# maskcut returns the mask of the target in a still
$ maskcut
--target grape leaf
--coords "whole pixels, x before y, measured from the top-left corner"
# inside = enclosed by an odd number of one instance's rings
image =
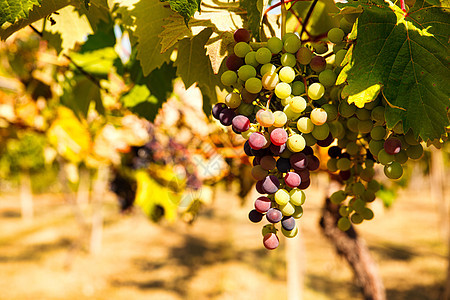
[[[54,0],[52,1],[42,1],[42,6],[35,6],[31,12],[30,10],[28,17],[25,19],[20,19],[13,24],[6,23],[1,26],[0,37],[3,41],[16,31],[21,29],[41,19],[46,17],[56,11],[71,4],[71,0]]]
[[[189,20],[193,15],[194,15],[196,11],[200,11],[200,8],[201,0],[164,0],[164,2],[169,2],[171,9],[176,12],[180,14],[184,19],[184,21],[186,25],[187,28]]]
[[[215,87],[218,86],[222,86],[219,79],[214,73],[211,66],[211,63],[206,53],[205,45],[212,33],[213,32],[211,28],[206,28],[199,34],[191,39],[187,38],[179,41],[178,53],[175,65],[177,68],[177,73],[183,80],[186,87],[189,87],[196,82],[197,82],[203,94],[207,96],[204,101],[216,100],[217,98]],[[209,113],[210,108],[204,112]]]
[[[161,66],[164,62],[168,62],[170,57],[171,51],[167,51],[161,54],[161,39],[160,35],[163,31],[164,20],[170,16],[172,11],[158,0],[145,0],[137,3],[131,13],[135,18],[135,22],[136,28],[134,33],[138,39],[137,50],[138,50],[137,57],[141,64],[145,76],[155,69]]]
[[[439,138],[445,131],[445,127],[449,125],[447,110],[450,105],[450,80],[448,38],[448,33],[450,29],[450,16],[448,8],[440,7],[438,1],[430,0],[418,0],[410,11],[406,14],[393,4],[388,5],[381,5],[363,6],[364,11],[357,20],[357,41],[352,50],[348,52],[346,59],[347,63],[340,75],[339,82],[346,80],[348,84],[342,96],[349,96],[349,102],[354,102],[358,94],[364,92],[370,97],[356,103],[361,107],[366,102],[372,101],[378,94],[367,89],[375,91],[377,86],[383,87],[382,93],[389,105],[386,110],[386,119],[388,127],[392,128],[397,122],[402,121],[404,130],[412,129],[416,137],[420,136],[425,141]]]
[[[25,19],[29,17],[29,12],[33,7],[35,5],[40,6],[42,0],[2,0],[0,3],[0,26],[6,22],[13,23],[17,20],[21,19]]]
[[[268,0],[239,0],[240,7],[247,11],[247,19],[246,28],[248,28],[257,41],[260,41],[260,27],[263,15],[265,8],[269,2]]]

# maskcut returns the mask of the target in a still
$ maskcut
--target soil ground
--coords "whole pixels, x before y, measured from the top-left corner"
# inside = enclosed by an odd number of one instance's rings
[[[246,217],[252,205],[250,199],[242,206],[234,193],[218,189],[211,206],[205,207],[192,225],[179,221],[174,224],[154,224],[138,211],[130,215],[123,215],[118,212],[114,194],[105,198],[102,206],[103,226],[101,250],[98,254],[89,254],[89,227],[92,217],[92,207],[88,204],[81,207],[82,218],[77,219],[74,206],[65,202],[62,195],[54,194],[35,195],[35,216],[31,223],[21,220],[17,195],[0,195],[0,299],[14,300],[37,299],[153,299],[157,300],[204,299],[287,299],[287,286],[286,263],[299,263],[304,270],[303,299],[332,300],[362,299],[356,282],[345,261],[336,255],[331,245],[321,234],[318,224],[323,198],[323,189],[314,186],[308,190],[304,216],[300,223],[301,233],[296,241],[290,241],[298,257],[286,251],[286,239],[282,239],[279,249],[267,252],[262,245],[261,224],[251,224]],[[414,300],[437,299],[442,290],[447,264],[445,243],[440,229],[437,205],[431,200],[427,189],[402,190],[392,208],[385,210],[380,204],[374,207],[375,219],[357,226],[357,230],[365,239],[380,269],[389,300]],[[83,218],[87,225],[85,229],[80,225]]]

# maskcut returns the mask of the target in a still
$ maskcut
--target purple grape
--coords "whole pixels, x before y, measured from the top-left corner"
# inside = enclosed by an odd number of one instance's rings
[[[256,149],[251,149],[251,151],[254,157],[255,156],[262,157],[267,155],[271,155],[271,151],[267,148],[262,148],[264,149],[254,150]]]
[[[296,223],[295,219],[291,216],[284,216],[281,221],[281,224],[284,229],[288,231],[294,230]]]
[[[234,39],[237,43],[239,42],[243,42],[247,43],[251,40],[251,36],[248,30],[244,29],[245,28],[240,28],[234,32]]]
[[[305,170],[296,171],[296,172],[300,177],[302,182],[305,181],[311,180],[310,179],[310,171],[307,169],[303,169]]]
[[[254,205],[256,210],[261,213],[266,213],[271,207],[271,200],[267,197],[263,196],[259,196],[255,201]]]
[[[232,110],[228,108],[226,108],[222,110],[219,115],[219,119],[222,125],[226,126],[230,126],[232,124],[232,120],[235,116],[235,112]]]
[[[278,156],[282,153],[283,153],[286,148],[286,144],[283,144],[279,146],[272,144],[269,147],[270,151],[272,152],[274,156]]]
[[[317,145],[321,146],[322,147],[328,147],[332,142],[333,144],[334,139],[331,133],[330,133],[327,138],[323,140],[319,140],[317,141]]]
[[[319,158],[314,155],[308,155],[307,158],[308,164],[307,162],[307,167],[310,171],[314,171],[318,169],[320,166],[320,162]]]
[[[401,150],[402,145],[401,141],[397,138],[393,137],[389,137],[389,138],[385,140],[384,145],[384,149],[388,154],[393,155],[399,153]]]
[[[263,188],[263,180],[259,180],[261,181],[257,181],[256,185],[256,189],[259,194],[266,194],[265,190]]]
[[[298,187],[298,188],[304,190],[302,189],[307,189],[310,185],[310,179],[309,179],[305,181],[302,181]]]
[[[219,120],[219,117],[220,113],[223,109],[227,108],[226,104],[222,103],[216,103],[212,109],[212,114],[215,119]]]
[[[259,132],[255,132],[251,134],[248,140],[249,142],[250,147],[255,150],[258,150],[262,148],[266,145],[267,141],[264,135]]]
[[[244,144],[244,148],[243,146],[245,154],[250,157],[250,156],[254,156],[251,150],[251,148],[248,141],[247,140]]]
[[[290,160],[287,158],[282,158],[282,157],[277,160],[277,165],[276,163],[277,168],[281,173],[285,173],[289,171],[291,169]]]
[[[289,172],[285,175],[284,180],[286,184],[286,185],[292,188],[298,187],[301,183],[301,179],[300,175],[294,172]]]
[[[294,153],[290,158],[290,164],[293,169],[297,171],[302,170],[308,167],[308,162],[307,157],[305,154],[301,153]]]
[[[347,180],[351,177],[351,172],[350,170],[344,171],[340,170],[342,171],[339,171],[339,176],[342,180],[346,181]]]
[[[266,219],[271,223],[276,223],[280,222],[283,216],[280,210],[276,208],[271,208],[267,211],[266,215]]]
[[[252,163],[254,167],[255,166],[260,164],[261,157],[255,156]]]
[[[350,159],[351,157],[348,153],[344,152],[346,153],[340,153],[342,154],[338,157],[341,158],[346,158]]]
[[[277,177],[273,175],[270,175],[263,179],[262,187],[264,191],[268,194],[274,194],[278,190],[280,185],[279,181]]]
[[[314,153],[313,149],[309,146],[305,146],[305,148],[300,152],[306,155],[313,155]]]
[[[238,115],[233,118],[232,123],[233,126],[239,133],[247,131],[250,127],[250,122],[248,118],[246,116],[242,115]]]
[[[254,209],[249,212],[249,218],[251,222],[256,223],[260,222],[262,220],[263,216],[263,214]]]
[[[257,98],[258,94],[251,93],[249,92],[244,88],[241,91],[241,97],[243,102],[249,104],[251,103]]]
[[[341,148],[337,146],[333,146],[328,149],[328,155],[332,158],[336,158],[340,156],[342,152],[341,153]]]
[[[320,56],[315,56],[311,59],[310,66],[313,71],[320,73],[318,72],[320,72],[326,69],[326,61],[324,57]]]
[[[238,55],[232,54],[226,59],[226,65],[229,70],[236,71],[243,65],[244,65],[244,59],[237,56]]]

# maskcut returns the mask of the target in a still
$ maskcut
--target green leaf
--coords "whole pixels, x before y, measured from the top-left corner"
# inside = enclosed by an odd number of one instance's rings
[[[25,19],[29,17],[29,12],[33,7],[35,5],[40,6],[42,0],[2,0],[0,3],[0,26],[6,22],[13,23],[17,20],[21,19]]]
[[[247,11],[247,19],[246,28],[248,28],[257,41],[260,41],[260,30],[262,18],[264,10],[267,5],[269,1],[265,0],[239,0],[240,7]]]
[[[206,28],[198,35],[191,39],[184,39],[179,42],[178,54],[175,64],[177,68],[177,73],[183,80],[186,87],[188,87],[197,82],[203,94],[207,96],[211,100],[216,101],[217,97],[215,89],[216,86],[222,86],[218,77],[212,69],[210,60],[206,54],[205,45],[212,33],[213,32],[211,28]]]
[[[112,47],[104,48],[92,51],[81,53],[73,52],[70,56],[74,63],[85,71],[95,76],[106,79],[111,71],[112,70],[115,59],[119,57]]]
[[[101,96],[99,87],[89,79],[82,75],[77,78],[75,85],[71,88],[65,90],[61,98],[61,103],[66,106],[70,108],[77,116],[86,118],[89,108],[91,102],[94,101],[96,105],[96,108],[99,113],[103,113],[104,111],[103,105],[101,100]]]
[[[147,85],[151,93],[162,103],[166,101],[168,96],[172,93],[173,89],[173,81],[176,77],[176,68],[174,67],[172,62],[168,63],[170,64],[165,63],[159,68],[151,72],[147,78]]]
[[[386,119],[388,127],[392,128],[397,122],[402,121],[405,132],[411,127],[416,137],[419,136],[426,141],[438,138],[445,132],[445,127],[449,125],[447,110],[450,105],[450,81],[448,35],[450,28],[450,15],[447,8],[440,7],[423,0],[418,0],[415,5],[406,15],[395,5],[385,6],[363,6],[364,11],[357,20],[357,41],[346,58],[347,62],[338,81],[346,80],[348,84],[344,93],[351,97],[363,92],[371,96],[357,103],[360,107],[366,102],[370,102],[376,97],[377,93],[367,91],[377,86],[383,86],[382,92],[389,105],[386,110]]]
[[[42,1],[42,5],[38,7],[36,5],[29,13],[28,17],[25,20],[24,18],[20,19],[13,24],[8,24],[6,23],[1,26],[0,35],[0,39],[4,40],[12,34],[17,31],[35,22],[50,15],[56,11],[71,4],[71,0],[54,0],[52,1],[48,0],[46,1]],[[0,1],[6,1],[2,0]]]
[[[186,25],[187,27],[190,18],[194,15],[196,11],[200,11],[200,8],[201,0],[166,0],[163,2],[169,2],[171,9],[176,12],[180,14],[184,19]]]
[[[170,50],[161,54],[161,39],[160,35],[164,29],[165,19],[170,16],[172,11],[164,6],[164,4],[158,0],[145,0],[137,3],[131,13],[135,18],[135,22],[136,28],[134,33],[138,39],[137,50],[137,58],[140,62],[145,76],[155,69],[161,66],[164,62],[168,62],[171,52]]]

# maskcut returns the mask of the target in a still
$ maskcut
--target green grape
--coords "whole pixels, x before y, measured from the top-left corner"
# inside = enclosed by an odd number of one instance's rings
[[[375,170],[371,167],[370,168],[366,168],[361,171],[360,176],[361,179],[367,182],[373,179],[373,178],[375,174]]]
[[[339,214],[343,217],[348,217],[353,210],[351,207],[347,206],[340,206],[339,209]]]
[[[394,161],[394,156],[390,154],[388,154],[383,148],[378,152],[377,156],[378,160],[381,164],[386,165]]]
[[[324,104],[323,106],[322,104],[322,109],[324,109],[327,114],[327,122],[329,122],[334,121],[337,117],[338,113],[337,106],[332,104]]]
[[[296,64],[296,58],[293,54],[289,53],[283,53],[280,59],[281,63],[283,66],[287,66],[294,67]]]
[[[340,115],[344,117],[345,118],[350,118],[356,111],[356,106],[353,104],[348,104],[348,102],[344,100],[340,102],[338,108]]]
[[[412,145],[406,149],[406,153],[408,157],[415,160],[421,158],[423,154],[423,148],[421,144],[416,144],[418,145]]]
[[[248,53],[252,51],[251,46],[248,44],[244,42],[238,42],[234,47],[234,54],[239,57],[244,58],[247,54]]]
[[[260,73],[262,76],[265,75],[265,74],[270,72],[271,73],[276,73],[276,69],[275,65],[271,64],[272,63],[268,63],[261,66]]]
[[[285,204],[280,206],[279,209],[285,217],[286,216],[290,216],[295,213],[295,207],[289,202],[288,202]]]
[[[365,186],[360,182],[355,182],[352,186],[352,191],[354,195],[362,195],[365,190]]]
[[[371,190],[367,190],[362,194],[361,199],[366,202],[372,202],[374,201],[376,197],[375,193]]]
[[[245,103],[241,103],[239,107],[238,108],[239,113],[246,116],[250,116],[253,112],[253,105],[251,104]]]
[[[327,120],[327,112],[322,108],[314,108],[311,112],[310,114],[310,118],[314,125],[318,125],[319,126],[324,124]],[[328,131],[329,133],[329,128]]]
[[[260,92],[262,88],[262,84],[260,79],[255,77],[248,79],[245,83],[245,88],[248,92],[253,93],[258,93]]]
[[[297,188],[294,188],[289,192],[290,198],[291,205],[292,204],[296,206],[300,206],[303,205],[306,199],[306,197],[305,193],[301,190]]]
[[[229,70],[227,71],[226,71],[222,74],[221,79],[222,84],[223,84],[226,86],[230,86],[234,85],[237,81],[238,78],[236,73],[233,71]]]
[[[328,38],[331,42],[336,44],[341,42],[343,39],[345,35],[344,31],[342,29],[338,28],[333,28],[329,30],[327,36]]]
[[[384,141],[371,140],[369,143],[369,150],[373,156],[377,156],[380,150],[383,149],[384,145]]]
[[[294,134],[288,138],[287,143],[287,147],[290,151],[294,152],[298,152],[302,151],[305,147],[306,146],[306,142],[304,138],[300,135],[298,134]]]
[[[283,44],[282,40],[277,37],[271,37],[267,42],[267,46],[273,54],[276,54],[280,52],[283,48]]]
[[[353,27],[353,23],[348,22],[343,16],[340,21],[339,27],[347,34],[351,32]]]
[[[409,157],[408,156],[406,151],[405,150],[401,150],[399,153],[395,154],[394,155],[394,160],[399,163],[402,164],[406,163],[407,162]]]
[[[257,60],[256,59],[256,52],[254,51],[250,51],[252,52],[247,53],[244,60],[246,65],[250,65],[254,67],[255,68],[259,66],[259,64]]]
[[[295,35],[287,38],[284,42],[284,48],[286,52],[291,53],[295,53],[299,50],[301,46],[301,42],[299,37],[296,35]]]
[[[371,111],[380,104],[380,98],[378,97],[373,100],[364,104],[364,109],[366,109],[370,111]]]
[[[348,119],[346,123],[347,127],[350,131],[355,133],[359,132],[358,129],[358,124],[359,120],[356,117],[352,117]]]
[[[294,81],[292,84],[292,94],[295,96],[299,96],[304,93],[305,93],[305,87],[303,82],[299,81]]]
[[[314,125],[309,117],[301,117],[297,122],[297,129],[301,132],[306,134],[307,133],[311,133],[314,129]]]
[[[286,115],[289,121],[290,120],[297,120],[302,113],[297,113],[293,111],[292,110],[289,103],[284,107],[283,111]]]
[[[403,169],[400,163],[399,163],[395,161],[388,165],[385,165],[384,170],[385,175],[389,178],[392,179],[399,179],[403,174]]]
[[[282,40],[283,44],[289,37],[296,36],[296,37],[298,36],[294,33],[285,33],[287,34],[283,35]]]
[[[341,217],[338,221],[337,226],[340,230],[345,231],[349,230],[351,228],[351,224],[348,218],[346,217]]]
[[[275,88],[275,94],[278,98],[282,99],[286,98],[291,95],[291,91],[292,91],[291,87],[288,83],[282,82],[281,82],[277,84]]]
[[[268,72],[264,74],[261,80],[262,84],[262,88],[263,87],[267,90],[271,90],[275,89],[279,82],[279,77],[277,73],[275,72]]]
[[[376,192],[379,190],[380,190],[380,185],[377,180],[372,180],[367,183],[367,190],[369,190],[375,193]]]
[[[335,54],[339,51],[344,49],[345,51],[344,47],[345,49],[346,43],[344,42],[343,42],[333,45],[333,53],[335,53]]]
[[[229,107],[233,109],[234,108],[238,108],[242,101],[240,95],[234,92],[231,93],[229,93],[225,98],[225,104]]]
[[[369,208],[365,207],[360,213],[361,215],[365,220],[369,220],[373,219],[374,215],[373,211]]]
[[[286,124],[287,120],[287,116],[284,112],[280,111],[276,111],[273,113],[275,120],[273,126],[276,127],[282,127]]]
[[[290,195],[288,191],[284,189],[280,189],[275,193],[274,198],[275,202],[280,205],[284,205],[290,201]]]
[[[318,54],[323,54],[327,52],[328,52],[328,47],[327,43],[323,41],[319,41],[312,44],[313,48],[314,48],[314,52]],[[308,63],[309,65],[309,62]]]
[[[290,158],[293,153],[294,152],[290,151],[287,147],[280,155],[280,157],[285,158]]]
[[[346,151],[349,155],[354,156],[359,153],[359,147],[356,142],[352,141],[346,145]]]
[[[262,231],[262,235],[264,236],[269,233],[276,233],[277,230],[276,229],[274,225],[272,224],[267,224],[263,226]]]
[[[300,113],[304,111],[305,110],[307,106],[307,102],[306,101],[303,97],[299,96],[296,96],[291,98],[290,107],[292,111],[296,113]]]
[[[331,121],[333,122],[329,123],[330,131],[333,137],[339,139],[337,140],[342,140],[345,136],[345,129],[341,122],[337,121]]]
[[[385,128],[386,127],[380,126],[376,126],[374,127],[373,127],[370,133],[371,138],[374,140],[383,140],[386,136],[387,132]]]
[[[311,134],[303,134],[304,140],[305,138],[306,145],[311,147],[315,145],[317,143],[317,139]]]
[[[352,163],[350,159],[343,157],[345,158],[339,158],[337,162],[337,168],[342,171],[346,171],[351,169]]]
[[[404,134],[403,127],[403,125],[401,121],[399,122],[393,127],[392,131],[397,134]]]
[[[272,58],[272,53],[270,49],[265,47],[260,47],[256,52],[256,61],[260,64],[264,65],[265,64],[270,63],[270,62]]]
[[[372,159],[366,159],[364,163],[365,163],[365,167],[368,168],[373,168],[375,163]]]
[[[384,124],[385,120],[385,110],[384,106],[376,106],[371,112],[371,119],[377,123],[378,124]]]
[[[337,77],[336,73],[329,69],[327,69],[319,73],[319,78],[318,76],[320,83],[321,83],[326,87],[330,87],[334,85],[336,81]]]
[[[341,66],[342,63],[347,53],[347,51],[348,50],[342,49],[338,51],[337,51],[335,55],[335,65],[337,66]]]
[[[409,145],[416,145],[420,144],[420,142],[416,140],[416,139],[412,130],[411,129],[405,134],[404,139],[405,137],[405,142]],[[403,143],[402,144],[403,146]]]
[[[284,236],[288,238],[294,238],[298,233],[298,227],[296,226],[295,228],[290,231],[288,231],[282,227],[281,226],[281,231]]]
[[[356,116],[359,120],[363,121],[365,120],[369,120],[371,115],[371,112],[368,110],[364,108],[358,108],[356,111]]]
[[[313,54],[310,49],[309,49],[305,47],[301,47],[298,51],[296,56],[299,63],[303,65],[307,65],[310,63],[313,56]]]
[[[355,224],[359,224],[363,222],[364,218],[359,214],[357,213],[353,213],[355,214],[352,214],[351,218],[351,222]]]
[[[356,141],[358,137],[358,132],[356,132],[348,131],[345,135],[346,138],[350,141]]]
[[[295,206],[295,211],[292,215],[293,218],[298,219],[302,217],[303,215],[303,210],[302,206]]]
[[[253,66],[249,65],[242,65],[238,70],[238,78],[245,82],[246,81],[250,78],[256,77],[256,70]]]
[[[331,172],[336,172],[338,170],[337,167],[337,159],[333,158],[330,158],[327,162],[327,169]]]
[[[351,203],[352,208],[358,213],[359,213],[364,209],[366,204],[363,200],[359,199],[354,199]]]
[[[317,100],[321,98],[324,95],[325,91],[325,87],[320,83],[312,83],[308,88],[308,96],[313,100]]]
[[[367,133],[371,132],[371,131],[373,127],[373,122],[370,120],[362,120],[364,121],[358,120],[357,127],[359,132],[362,133]]]
[[[330,201],[335,204],[338,204],[342,202],[347,198],[347,194],[344,191],[340,190],[335,192],[330,196]]]
[[[282,68],[281,69],[279,72],[279,76],[280,80],[287,83],[291,83],[294,80],[295,76],[295,72],[293,68],[288,66],[286,66]]]

